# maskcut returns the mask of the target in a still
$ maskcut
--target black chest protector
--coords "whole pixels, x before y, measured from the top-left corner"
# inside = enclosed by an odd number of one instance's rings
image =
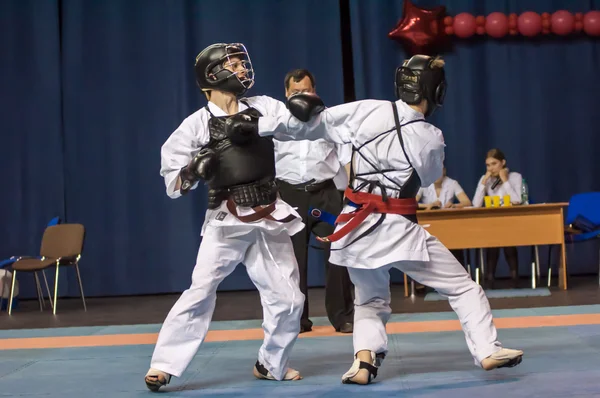
[[[232,199],[238,206],[252,207],[269,204],[277,200],[277,188],[275,182],[275,166],[274,145],[271,137],[252,137],[244,142],[234,142],[225,135],[225,122],[230,116],[215,117],[207,108],[210,114],[209,125],[210,140],[206,147],[214,150],[218,158],[217,166],[214,173],[214,177],[209,185],[209,199],[208,208],[217,208],[223,200]],[[240,113],[256,117],[262,116],[260,112],[244,103],[249,107]]]

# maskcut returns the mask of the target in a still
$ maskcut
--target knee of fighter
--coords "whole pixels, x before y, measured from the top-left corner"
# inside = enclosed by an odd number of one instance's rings
[[[302,312],[305,300],[305,295],[298,289],[292,294],[287,295],[284,297],[280,297],[280,301],[287,310],[293,309],[294,312]]]
[[[293,298],[291,300],[294,307],[297,308],[301,309],[303,308],[306,297],[305,296],[302,292],[298,291],[297,291]]]
[[[454,284],[454,295],[460,295],[471,291],[475,291],[484,295],[483,288],[472,279],[468,276],[464,278],[458,283]]]
[[[385,308],[389,306],[390,302],[382,298],[374,297],[366,298],[362,298],[357,295],[355,298],[354,303],[355,307],[366,307]]]

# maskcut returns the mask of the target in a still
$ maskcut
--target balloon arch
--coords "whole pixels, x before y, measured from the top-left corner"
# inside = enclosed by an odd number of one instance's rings
[[[452,36],[465,39],[477,35],[486,35],[498,39],[508,36],[520,36],[533,37],[541,34],[546,35],[552,34],[562,36],[585,33],[590,36],[600,36],[600,11],[590,11],[584,14],[580,12],[573,13],[565,10],[559,10],[552,13],[545,12],[541,14],[530,11],[524,12],[519,15],[515,13],[506,14],[499,12],[493,12],[486,16],[477,16],[464,12],[453,17],[446,15],[446,9],[443,5],[429,9],[417,7],[408,0],[404,0],[403,15],[394,29],[387,36],[403,44],[409,53],[430,53],[440,44]]]

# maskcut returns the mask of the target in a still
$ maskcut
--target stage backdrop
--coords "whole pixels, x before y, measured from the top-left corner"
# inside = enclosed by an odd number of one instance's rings
[[[577,38],[526,38],[522,36],[497,40],[487,36],[462,40],[455,37],[452,50],[445,55],[448,89],[444,106],[432,117],[432,122],[443,130],[446,143],[446,165],[449,176],[458,180],[469,196],[473,197],[479,179],[485,172],[485,155],[490,148],[499,148],[506,154],[508,167],[523,174],[529,185],[531,199],[536,202],[567,201],[574,193],[600,190],[600,164],[596,158],[600,144],[600,116],[597,95],[600,91],[600,40],[581,35]],[[394,99],[394,70],[406,57],[403,46],[387,37],[402,15],[403,2],[395,0],[368,1],[350,0],[351,22],[356,98]],[[414,4],[423,8],[445,5],[449,16],[467,12],[473,15],[486,15],[495,11],[520,14],[525,11],[552,12],[563,9],[578,13],[600,8],[600,1],[574,0],[569,2],[537,1],[456,0],[449,2],[437,0],[414,0]],[[580,245],[568,252],[570,274],[598,272],[598,242]],[[522,249],[520,257],[520,272],[525,275],[530,273],[530,249]],[[498,266],[498,275],[508,275],[504,262]],[[544,270],[547,251],[545,247],[541,252]]]
[[[62,214],[64,209],[64,132],[62,128],[60,34],[58,2],[54,0],[40,1],[0,1],[0,53],[2,69],[0,77],[0,168],[2,177],[0,199],[0,258],[39,253],[43,228],[54,215]],[[32,278],[22,278],[26,296],[31,282]]]
[[[344,101],[343,71],[353,66],[356,98],[393,99],[393,73],[404,57],[402,47],[386,37],[401,16],[402,1],[350,1],[350,22],[344,36],[351,36],[353,57],[343,60],[339,0],[292,2],[266,0],[215,3],[165,0],[84,2],[73,0],[52,1],[0,1],[0,49],[4,67],[1,75],[0,163],[4,178],[0,206],[0,257],[37,253],[45,224],[57,214],[66,222],[83,223],[87,228],[86,245],[80,267],[87,296],[146,294],[180,292],[188,287],[196,256],[206,203],[203,188],[180,200],[168,199],[160,172],[160,146],[185,117],[207,103],[195,85],[193,69],[195,55],[212,42],[242,41],[249,49],[256,73],[256,86],[248,94],[267,94],[283,100],[283,77],[291,68],[306,67],[316,74],[318,92],[329,106]],[[594,94],[600,91],[598,42],[589,39],[537,40],[514,38],[507,42],[488,39],[459,42],[447,57],[449,88],[446,104],[432,120],[443,129],[448,145],[447,170],[472,196],[478,178],[484,171],[484,153],[495,145],[505,150],[510,168],[522,172],[529,182],[534,201],[563,201],[576,192],[600,189],[594,155],[600,139],[595,135],[599,121]],[[485,15],[490,12],[552,11],[561,5],[553,1],[508,2],[456,0],[447,9],[452,16],[462,11]],[[597,257],[592,243],[569,255],[571,274],[595,272]],[[254,288],[241,266],[221,286],[221,290]],[[312,252],[308,283],[313,286],[324,284],[321,252]],[[71,270],[62,273],[60,295],[78,295],[76,281]],[[599,1],[572,1],[568,9],[581,12],[600,7]],[[20,278],[24,298],[33,295],[32,276]],[[525,252],[521,264],[524,275],[528,273],[529,252]],[[437,5],[432,1],[415,1],[420,6]]]
[[[118,0],[86,2],[66,0],[45,2],[17,0],[0,2],[2,56],[9,69],[2,72],[2,136],[0,143],[3,175],[7,175],[0,204],[1,214],[0,259],[16,254],[37,253],[44,226],[54,216],[86,225],[87,233],[81,268],[85,291],[90,296],[179,292],[189,287],[192,269],[195,262],[206,203],[203,188],[179,200],[168,199],[160,173],[160,147],[184,118],[207,103],[195,83],[193,67],[197,52],[213,42],[243,42],[248,48],[256,74],[256,85],[247,95],[268,95],[284,100],[284,75],[293,68],[308,68],[316,75],[318,91],[328,104],[343,103],[339,8],[338,1],[309,0],[300,3],[269,0],[246,2],[219,2],[151,0],[125,2]],[[254,289],[243,266],[221,285],[221,289]],[[61,275],[61,295],[78,295],[75,273],[67,271]],[[324,267],[314,260],[310,270],[312,284],[322,283]],[[31,279],[24,275],[21,279],[25,297],[33,292]]]

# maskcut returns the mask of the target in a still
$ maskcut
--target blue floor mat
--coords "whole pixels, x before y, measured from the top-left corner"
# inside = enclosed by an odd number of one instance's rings
[[[545,288],[527,289],[503,289],[485,290],[485,293],[488,298],[511,298],[522,297],[545,296],[550,296],[551,294],[549,289],[544,287]],[[436,292],[431,292],[426,295],[424,299],[426,301],[444,301],[447,300]]]

